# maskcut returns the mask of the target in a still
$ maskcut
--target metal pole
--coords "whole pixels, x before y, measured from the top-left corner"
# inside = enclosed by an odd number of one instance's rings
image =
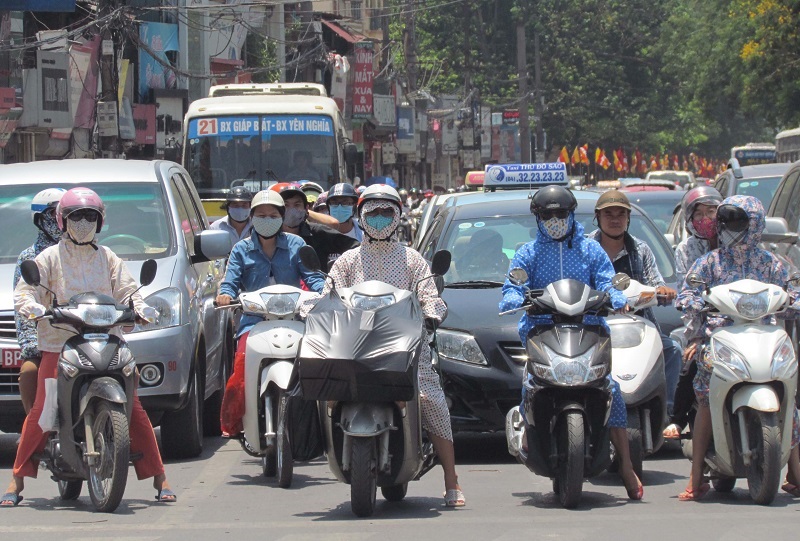
[[[530,121],[528,109],[527,63],[526,42],[526,31],[525,27],[524,16],[520,14],[520,18],[517,20],[516,27],[517,65],[520,101],[519,106],[519,130],[520,136],[521,158],[521,163],[531,163]],[[524,1],[519,4],[520,11],[524,10],[525,3]]]

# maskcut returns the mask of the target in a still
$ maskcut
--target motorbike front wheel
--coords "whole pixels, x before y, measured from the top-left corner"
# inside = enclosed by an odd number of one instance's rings
[[[97,454],[94,464],[89,466],[89,481],[88,485],[90,497],[96,509],[101,512],[113,512],[120,503],[126,486],[130,454],[129,423],[122,404],[101,401],[96,409],[93,427],[94,446]]]
[[[559,462],[556,480],[558,487],[558,494],[560,502],[564,508],[571,509],[577,506],[581,498],[584,470],[584,426],[582,414],[576,411],[567,411],[560,424],[558,435]]]
[[[279,403],[277,416],[276,453],[277,480],[278,484],[281,488],[287,488],[291,486],[293,474],[293,461],[290,434],[287,424],[287,410],[289,398],[284,391],[279,394]]]
[[[371,516],[374,512],[377,488],[377,473],[376,442],[374,437],[352,437],[351,466],[351,509],[356,516],[363,517]]]
[[[762,505],[770,505],[776,496],[780,484],[781,464],[781,434],[778,424],[776,413],[747,410],[745,414],[745,424],[747,431],[747,440],[752,453],[747,471],[748,486],[751,497],[755,503]]]

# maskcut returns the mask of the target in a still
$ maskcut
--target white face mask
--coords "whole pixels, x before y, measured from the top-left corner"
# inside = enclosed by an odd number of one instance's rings
[[[285,215],[284,222],[287,227],[293,228],[297,227],[305,220],[306,216],[306,209],[288,208]]]
[[[67,220],[67,232],[70,238],[77,244],[85,244],[90,242],[93,240],[97,226],[97,223],[83,219],[76,222],[71,220]]]
[[[246,208],[228,208],[228,213],[231,219],[237,222],[245,222],[249,219],[250,209]]]
[[[554,217],[541,222],[544,230],[551,238],[555,240],[563,238],[567,235],[569,228],[569,218],[563,219]]]
[[[259,235],[265,238],[271,238],[278,234],[283,223],[283,219],[279,217],[253,217],[251,220],[252,226]]]

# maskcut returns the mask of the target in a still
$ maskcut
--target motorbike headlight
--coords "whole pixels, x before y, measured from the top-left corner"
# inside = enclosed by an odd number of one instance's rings
[[[137,366],[135,360],[132,360],[122,368],[122,372],[125,377],[130,377],[133,372],[135,371]]]
[[[734,374],[738,379],[749,380],[751,376],[744,360],[741,355],[729,347],[716,340],[711,340],[711,346],[715,362],[721,364],[723,369],[726,369]]]
[[[640,322],[633,322],[627,323],[609,325],[611,337],[612,348],[630,348],[635,347],[641,344],[645,333],[645,325]]]
[[[122,311],[117,310],[115,306],[106,304],[79,304],[77,307],[69,309],[70,312],[81,319],[87,326],[103,327],[113,325],[116,320],[122,315]]]
[[[264,312],[264,308],[261,304],[244,299],[242,299],[241,302],[243,311],[247,313],[255,313],[259,314]]]
[[[272,315],[279,317],[283,317],[294,314],[300,294],[298,293],[291,293],[289,294],[262,294],[261,297],[265,304],[267,312]]]
[[[551,378],[543,377],[554,380],[557,383],[567,385],[574,385],[595,380],[605,376],[607,371],[607,365],[603,365],[591,367],[589,363],[594,353],[596,346],[592,346],[585,352],[577,357],[569,358],[558,355],[550,348],[543,344],[543,349],[550,359],[551,365]],[[535,363],[533,369],[537,372]],[[544,374],[543,370],[539,371]]]
[[[181,293],[179,289],[175,288],[167,288],[150,295],[144,299],[145,303],[158,311],[158,317],[156,321],[152,323],[147,323],[137,324],[132,332],[150,331],[160,329],[178,326],[181,324]]]
[[[760,319],[766,315],[769,307],[769,293],[767,289],[753,294],[729,290],[730,297],[740,315],[749,319]]]
[[[437,348],[438,354],[442,357],[471,364],[482,365],[489,365],[486,358],[472,335],[466,333],[448,330],[438,329],[436,336]]]
[[[796,355],[793,346],[789,337],[787,336],[781,342],[776,349],[773,358],[771,376],[774,379],[785,379],[793,377],[797,371],[797,364]]]
[[[58,364],[59,369],[61,373],[65,375],[69,379],[74,377],[79,373],[79,369],[71,364],[61,359]]]
[[[368,296],[360,294],[353,294],[351,298],[351,304],[356,308],[363,310],[375,310],[395,303],[394,295]]]

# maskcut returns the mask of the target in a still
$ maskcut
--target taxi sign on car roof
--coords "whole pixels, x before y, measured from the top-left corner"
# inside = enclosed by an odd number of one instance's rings
[[[559,162],[552,163],[512,164],[489,164],[485,166],[484,188],[488,190],[500,189],[521,189],[555,184],[567,186],[568,182],[566,164]]]

